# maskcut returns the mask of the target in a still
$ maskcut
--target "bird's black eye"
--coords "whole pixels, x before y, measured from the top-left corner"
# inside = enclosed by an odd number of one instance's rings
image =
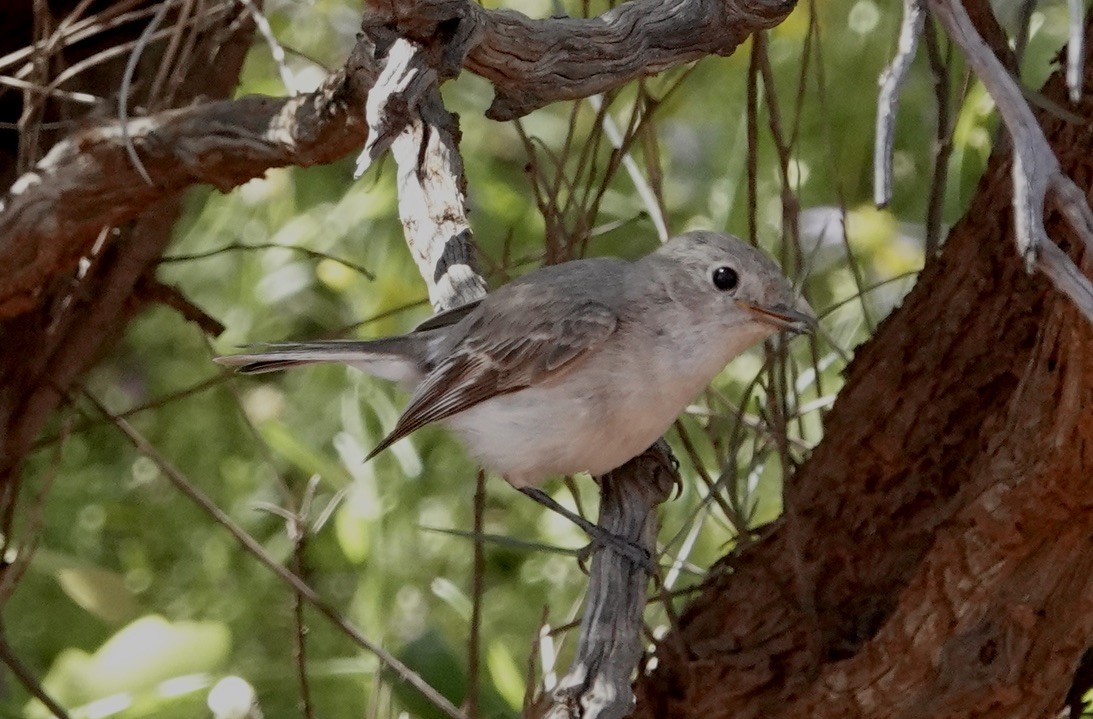
[[[729,291],[734,289],[738,286],[739,278],[737,272],[731,268],[726,266],[716,268],[713,272],[712,277],[713,284],[716,288],[723,291]]]

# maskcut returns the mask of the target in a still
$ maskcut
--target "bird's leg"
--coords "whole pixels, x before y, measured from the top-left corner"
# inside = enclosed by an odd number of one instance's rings
[[[518,488],[522,493],[544,506],[572,521],[592,538],[594,544],[609,548],[626,557],[643,569],[651,576],[656,576],[658,568],[647,549],[624,538],[613,534],[594,523],[564,507],[538,487],[525,486]]]

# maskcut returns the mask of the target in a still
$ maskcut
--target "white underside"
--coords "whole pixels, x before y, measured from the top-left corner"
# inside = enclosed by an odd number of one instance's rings
[[[486,467],[499,472],[515,487],[535,485],[554,475],[588,472],[597,476],[616,468],[651,446],[734,355],[770,333],[761,327],[752,332],[741,332],[739,347],[698,346],[680,361],[679,345],[672,342],[639,358],[628,352],[596,355],[548,386],[539,386],[496,397],[446,420],[446,424],[458,434],[474,457]]]

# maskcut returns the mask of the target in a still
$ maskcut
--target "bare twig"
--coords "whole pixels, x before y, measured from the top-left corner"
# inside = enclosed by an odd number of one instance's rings
[[[1012,77],[976,30],[962,4],[954,0],[930,0],[933,11],[953,41],[962,48],[970,65],[991,94],[1013,142],[1012,168],[1015,241],[1029,271],[1038,266],[1053,282],[1058,289],[1071,299],[1089,321],[1093,323],[1093,286],[1065,253],[1045,249],[1051,242],[1044,224],[1045,201],[1050,193],[1088,253],[1093,251],[1093,216],[1082,192],[1063,172],[1032,111]]]
[[[226,328],[220,321],[195,304],[178,288],[154,279],[146,279],[136,288],[138,297],[142,300],[162,304],[175,310],[187,320],[196,324],[202,331],[211,336],[216,337],[223,333]]]
[[[307,632],[304,610],[304,597],[298,592],[293,592],[294,656],[298,683],[300,687],[300,704],[305,719],[315,719],[307,668]],[[293,543],[293,572],[303,580],[307,578],[305,555],[308,533],[308,518],[312,501],[319,482],[319,475],[313,475],[309,480],[298,512],[292,513],[286,524],[289,536]]]
[[[1020,0],[1020,5],[1017,13],[1017,17],[1016,21],[1017,29],[1014,41],[1014,54],[1019,65],[1023,57],[1029,38],[1031,18],[1037,4],[1037,0]]]
[[[68,719],[69,715],[54,699],[48,695],[32,672],[20,659],[14,652],[7,640],[6,633],[0,630],[0,659],[12,672],[27,691],[45,706],[50,713],[58,719]]]
[[[241,0],[251,14],[257,29],[262,36],[269,48],[271,56],[277,68],[287,92],[293,96],[298,94],[295,77],[287,63],[285,49],[277,39],[268,20],[265,15],[253,0]]]
[[[127,418],[139,413],[159,408],[177,400],[195,395],[205,390],[228,381],[236,376],[235,372],[229,369],[193,384],[185,388],[131,408],[115,415],[123,418]],[[67,436],[79,434],[103,423],[101,420],[89,419],[84,419],[59,434],[48,436],[38,440],[30,447],[30,451],[36,451],[48,446],[63,442]]]
[[[230,252],[272,249],[284,249],[299,253],[314,259],[327,260],[340,264],[361,274],[370,280],[375,280],[375,274],[363,266],[340,257],[316,250],[296,245],[269,242],[250,244],[234,242],[219,248],[203,252],[183,255],[175,255],[162,258],[159,263],[164,264],[199,260],[217,256],[224,253]]]
[[[661,242],[669,240],[669,232],[659,200],[630,153],[624,150],[624,139],[617,125],[611,115],[603,109],[603,96],[596,94],[588,98],[591,105],[602,117],[601,123],[607,137],[615,149],[623,153],[622,163],[651,219]]]
[[[468,690],[465,702],[467,715],[471,719],[479,719],[481,640],[481,621],[484,586],[485,564],[483,531],[486,496],[485,485],[485,472],[480,469],[476,476],[476,488],[474,498],[474,546],[471,593],[472,605],[468,646]]]
[[[129,111],[128,107],[133,77],[142,54],[150,38],[164,18],[174,3],[174,0],[164,0],[140,35],[136,44],[128,58],[119,89],[118,106],[119,129],[126,152],[133,165],[140,175],[150,187],[154,184],[148,172],[141,161],[129,136]]]
[[[46,499],[55,479],[60,465],[65,444],[71,435],[72,423],[70,418],[65,418],[49,467],[42,480],[32,503],[23,509],[23,517],[20,542],[17,548],[12,547],[15,539],[11,531],[11,520],[18,497],[14,496],[5,508],[10,511],[4,518],[4,533],[0,547],[0,551],[6,565],[0,572],[0,610],[5,606],[28,567],[37,549]]]
[[[91,394],[84,389],[83,395],[103,417],[112,422],[139,452],[153,461],[174,486],[215,521],[227,530],[241,547],[265,566],[283,583],[306,600],[359,646],[372,653],[400,679],[413,687],[431,703],[452,719],[467,719],[460,711],[426,682],[415,672],[378,644],[369,639],[341,613],[323,599],[295,574],[277,562],[264,547],[237,524],[205,494],[176,468],[152,445],[125,420],[115,416]]]
[[[0,75],[0,86],[6,86],[69,101],[80,104],[93,106],[103,101],[103,98],[84,92],[69,91],[42,85],[36,83],[13,77]]]
[[[944,208],[945,189],[947,184],[949,159],[953,148],[950,75],[952,60],[952,45],[948,44],[946,56],[942,57],[935,25],[932,19],[925,23],[924,32],[930,68],[934,76],[935,94],[937,106],[937,123],[933,157],[934,167],[927,210],[925,234],[925,256],[930,259],[940,247],[942,213]]]
[[[904,0],[902,19],[897,52],[891,63],[881,72],[875,132],[874,161],[874,202],[879,207],[886,207],[892,198],[893,175],[892,164],[896,120],[901,90],[914,59],[922,32],[926,15],[925,0]]]

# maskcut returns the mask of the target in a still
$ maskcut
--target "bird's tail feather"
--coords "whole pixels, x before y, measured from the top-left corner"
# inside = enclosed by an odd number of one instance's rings
[[[403,337],[393,337],[374,340],[337,340],[295,343],[275,343],[247,346],[261,351],[217,357],[215,361],[223,365],[237,368],[240,373],[256,374],[316,363],[340,362],[352,365],[369,374],[383,378],[398,381],[411,381],[420,375],[423,351],[422,342],[419,338]]]

